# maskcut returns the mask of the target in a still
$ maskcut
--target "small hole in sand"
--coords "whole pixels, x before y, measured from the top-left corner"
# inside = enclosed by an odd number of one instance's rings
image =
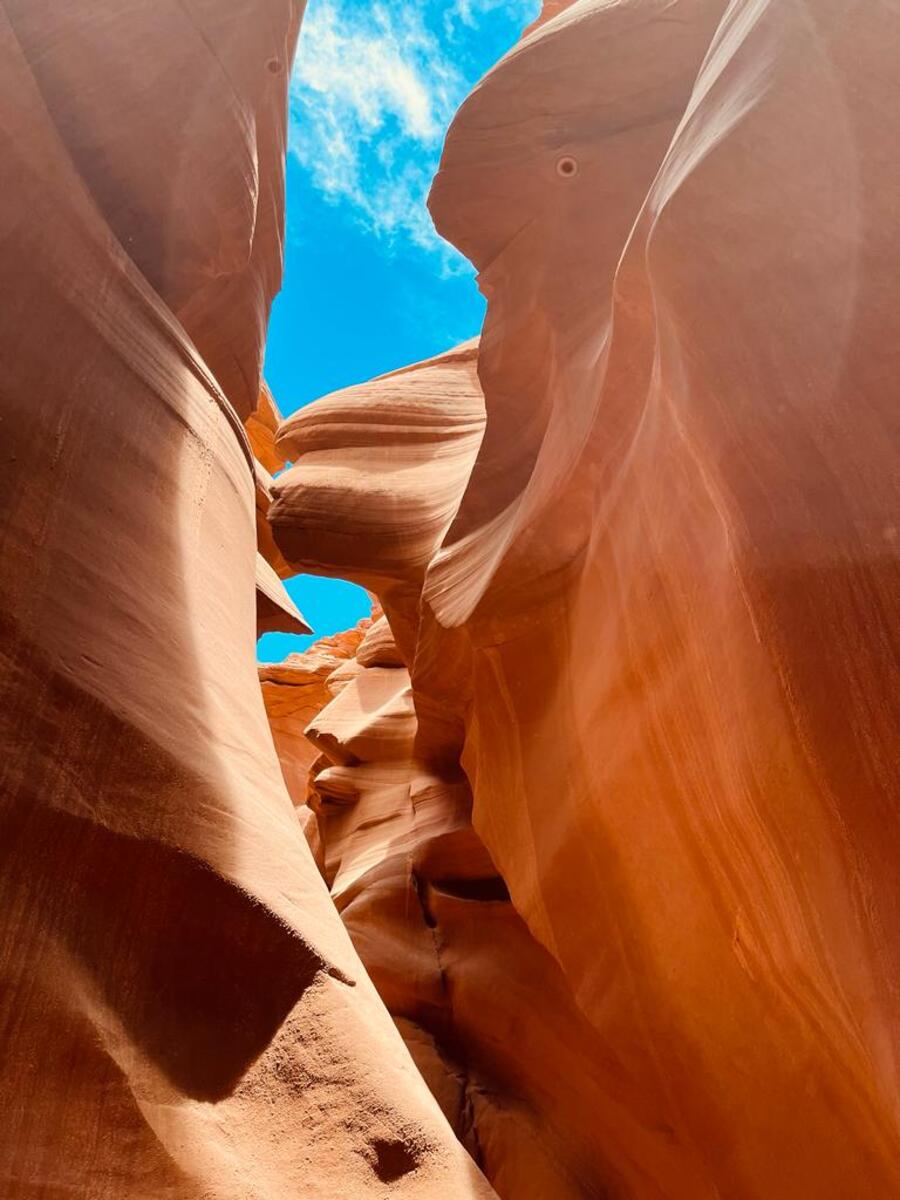
[[[418,1167],[418,1156],[410,1145],[400,1140],[376,1139],[369,1143],[375,1159],[373,1164],[375,1172],[381,1182],[390,1184]]]
[[[576,159],[571,156],[563,156],[557,160],[556,167],[557,174],[564,178],[570,178],[576,175],[578,171],[578,163]]]
[[[282,62],[276,58],[271,58],[266,64],[269,72],[275,75],[279,74],[282,70]]]

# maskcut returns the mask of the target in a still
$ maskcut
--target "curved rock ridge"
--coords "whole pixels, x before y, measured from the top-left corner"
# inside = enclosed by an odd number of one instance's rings
[[[254,459],[255,491],[256,510],[255,519],[258,552],[281,581],[297,574],[287,562],[276,545],[268,518],[268,514],[272,501],[273,478],[258,459]]]
[[[483,400],[477,378],[477,342],[472,341],[435,358],[327,396],[293,414],[280,428],[276,447],[295,464],[273,484],[274,499],[268,516],[279,550],[295,569],[347,577],[378,593],[388,613],[402,609],[412,621],[425,568],[452,521],[480,443],[484,420]],[[395,620],[395,634],[411,650],[415,631],[400,631]]]
[[[309,635],[312,631],[274,570],[258,551],[256,558],[256,626],[258,635],[267,632],[283,632]]]
[[[7,1200],[65,1195],[80,1200],[272,1200],[283,1197],[487,1197],[493,1194],[443,1119],[370,982],[322,884],[279,771],[254,663],[254,461],[240,419],[256,406],[266,308],[280,276],[286,80],[301,7],[286,0],[5,2],[0,5],[0,143],[5,175],[0,197],[4,457],[0,538],[0,1024],[0,1194]]]
[[[546,506],[573,492],[572,474],[593,431],[610,426],[614,413],[600,412],[617,265],[630,231],[680,119],[724,5],[722,0],[642,0],[608,5],[579,0],[532,34],[480,83],[453,122],[429,201],[438,229],[474,262],[488,305],[478,364],[479,381],[490,400],[489,418],[470,485],[451,530],[429,570],[425,597],[445,627],[466,621],[490,585],[495,609],[507,559],[525,559],[523,573],[536,583],[575,560],[591,530],[591,514],[543,539],[535,523]],[[499,110],[516,115],[493,126],[490,114]],[[593,487],[581,493],[589,510]]]
[[[244,423],[253,453],[255,458],[268,473],[275,474],[286,466],[285,461],[276,449],[275,440],[280,423],[283,419],[277,404],[268,386],[264,382],[261,386],[256,406],[252,412],[245,418]]]
[[[368,622],[362,622],[356,628],[334,637],[321,639],[303,653],[290,655],[282,663],[261,665],[258,672],[265,708],[286,786],[295,806],[305,805],[308,771],[320,752],[302,733],[311,720],[332,698],[328,680],[342,664],[354,661],[354,654],[363,638],[363,627]]]
[[[287,437],[300,460],[272,506],[276,539],[289,561],[362,580],[381,595],[406,669],[356,665],[342,709],[315,718],[315,733],[331,764],[312,785],[326,875],[356,945],[440,1102],[502,1195],[841,1200],[859,1193],[890,1200],[900,1192],[896,831],[900,616],[896,405],[892,388],[900,249],[897,160],[885,152],[884,132],[900,105],[898,12],[889,6],[802,0],[581,0],[546,17],[477,87],[451,126],[430,201],[437,227],[475,263],[489,307],[476,358],[487,423],[450,488],[430,498],[428,455],[455,439],[459,392],[447,389],[445,436],[431,430],[443,407],[425,388],[421,440],[414,410],[421,367],[410,368],[402,394],[376,381],[311,406]],[[459,885],[475,845],[494,899],[476,899]],[[456,846],[454,868],[423,878],[413,864],[432,847]],[[441,818],[426,831],[412,797],[418,778]],[[553,1084],[561,1069],[584,1104],[581,1116]]]
[[[394,640],[387,618],[381,615],[366,632],[356,654],[357,662],[364,667],[399,667],[405,665]]]
[[[295,574],[276,546],[267,516],[272,502],[273,476],[271,472],[279,472],[286,465],[275,450],[274,439],[281,416],[268,388],[264,384],[260,391],[257,407],[243,422],[254,458],[254,470],[256,485],[256,521],[257,545],[259,553],[281,581]],[[258,589],[258,607],[267,608],[265,600],[260,597]],[[258,634],[270,631],[258,623]]]
[[[593,1078],[602,1047],[573,1001],[556,962],[534,939],[509,902],[507,890],[470,823],[471,795],[465,777],[432,771],[414,752],[416,718],[409,701],[409,678],[382,618],[358,644],[355,672],[339,665],[326,686],[337,695],[312,719],[305,736],[323,751],[310,770],[307,833],[332,894],[368,972],[388,1006],[416,1062],[458,1136],[504,1196],[544,1195],[569,1200],[600,1193],[606,1181],[596,1146],[597,1106],[611,1108]],[[308,654],[310,672],[327,660],[313,648]],[[367,649],[378,642],[377,665],[363,665]],[[612,1122],[627,1120],[624,1114],[609,1111]]]
[[[572,4],[577,0],[543,0],[540,13],[536,19],[528,26],[525,29],[522,36],[525,37],[539,27],[556,16]]]
[[[242,419],[257,407],[263,346],[270,302],[280,286],[286,128],[286,84],[303,6],[290,0],[236,0],[223,6],[202,1],[116,4],[109,0],[91,0],[87,7],[20,0],[3,0],[5,35],[15,41],[48,123],[107,229],[178,322]]]

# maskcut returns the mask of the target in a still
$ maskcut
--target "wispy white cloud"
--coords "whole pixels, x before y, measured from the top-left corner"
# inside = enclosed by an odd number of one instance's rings
[[[449,265],[453,252],[435,235],[424,202],[435,167],[443,134],[466,83],[416,9],[398,6],[392,10],[379,3],[366,8],[341,0],[313,0],[305,19],[291,89],[291,149],[311,176],[314,186],[335,202],[350,202],[360,222],[387,240],[406,239],[423,249],[441,251]]]
[[[535,18],[540,8],[540,0],[455,0],[444,8],[444,29],[451,39],[458,35],[460,25],[474,30],[484,18],[501,10],[524,26]]]
[[[459,270],[464,260],[435,233],[425,203],[446,127],[472,82],[467,77],[465,43],[485,15],[500,9],[526,23],[539,0],[432,0],[414,5],[353,0],[311,0],[303,24],[291,88],[291,149],[309,175],[313,186],[334,203],[348,203],[356,219],[391,247],[401,243],[439,254],[445,271]]]

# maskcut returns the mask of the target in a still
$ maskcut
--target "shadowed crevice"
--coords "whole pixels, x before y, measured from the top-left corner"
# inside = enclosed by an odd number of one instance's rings
[[[299,937],[263,905],[194,856],[150,839],[129,837],[67,812],[16,802],[6,807],[0,869],[7,883],[3,893],[15,903],[43,905],[43,920],[85,971],[100,998],[120,1022],[127,1039],[183,1093],[197,1100],[218,1101],[229,1095],[276,1034],[284,1020],[327,964]]]
[[[413,1145],[399,1139],[375,1138],[368,1144],[372,1153],[372,1162],[373,1168],[380,1181],[384,1183],[392,1183],[415,1170],[419,1163],[419,1155]]]

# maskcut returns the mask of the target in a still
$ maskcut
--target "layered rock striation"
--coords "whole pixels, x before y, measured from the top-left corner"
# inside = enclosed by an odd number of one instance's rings
[[[287,0],[0,2],[0,246],[4,525],[0,531],[0,1194],[13,1200],[360,1198],[727,1200],[893,1200],[900,1193],[897,821],[900,610],[896,371],[900,172],[885,135],[900,108],[900,18],[890,5],[843,0],[549,0],[521,41],[476,88],[452,124],[429,202],[438,229],[474,262],[489,309],[480,339],[321,400],[284,421],[259,377],[268,308],[280,281],[287,74],[303,6]],[[354,579],[380,599],[373,621],[257,672],[254,633],[308,628],[281,581],[298,570]]]
[[[286,82],[302,6],[284,0],[5,2],[0,5],[0,132],[4,177],[0,195],[0,241],[3,464],[0,545],[0,1038],[0,1194],[6,1199],[260,1200],[492,1195],[426,1089],[333,908],[291,804],[266,720],[254,659],[256,582],[271,607],[260,619],[299,622],[270,563],[257,570],[257,517],[269,500],[241,421],[258,410],[262,345],[269,304],[280,278]]]
[[[455,355],[320,401],[284,424],[279,439],[297,465],[278,480],[269,516],[278,546],[293,565],[357,579],[380,594],[402,664],[359,663],[340,695],[315,718],[308,735],[325,754],[312,785],[326,878],[360,953],[441,1104],[502,1195],[837,1200],[861,1193],[888,1200],[900,1191],[897,890],[898,433],[893,378],[900,226],[894,200],[898,169],[884,138],[900,102],[894,60],[900,29],[894,9],[849,1],[580,1],[555,7],[477,87],[452,124],[430,201],[437,228],[473,260],[489,307],[482,336],[463,369]]]

